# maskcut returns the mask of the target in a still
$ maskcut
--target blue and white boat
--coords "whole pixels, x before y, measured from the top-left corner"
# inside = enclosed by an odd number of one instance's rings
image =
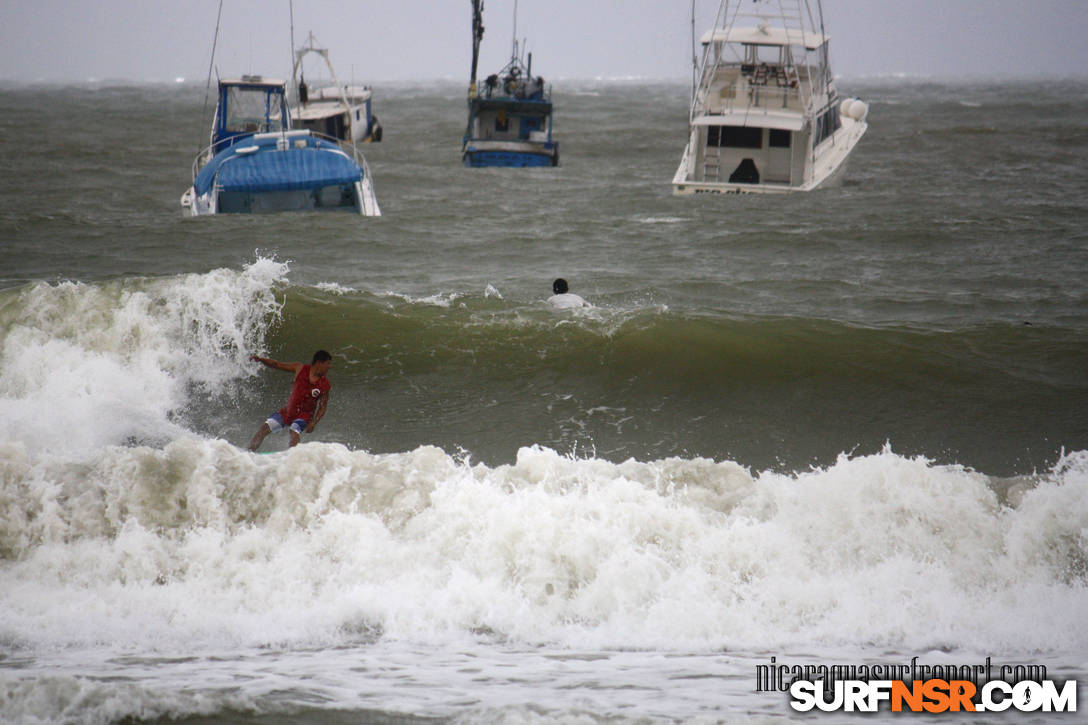
[[[253,76],[244,76],[238,79],[224,79],[218,83],[218,101],[209,144],[194,161],[192,186],[182,195],[181,204],[195,216],[228,213],[258,213],[284,211],[346,211],[368,216],[380,216],[372,179],[364,158],[355,148],[309,130],[292,128],[284,81]]]
[[[499,73],[488,76],[481,86],[476,83],[480,41],[483,35],[482,14],[482,0],[473,0],[473,46],[471,78],[468,96],[468,122],[462,145],[462,158],[465,165],[472,167],[524,167],[557,166],[559,162],[559,145],[552,137],[553,128],[551,91],[542,77],[532,77],[532,53],[528,54],[528,61],[524,62],[519,56],[516,35],[516,2],[515,7],[515,37],[511,59]]]

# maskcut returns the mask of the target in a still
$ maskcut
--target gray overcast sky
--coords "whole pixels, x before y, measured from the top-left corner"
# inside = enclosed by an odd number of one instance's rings
[[[850,77],[895,74],[927,76],[1088,75],[1088,0],[824,0],[825,25],[831,37],[832,67],[837,74]],[[206,78],[219,1],[203,0],[0,0],[0,79],[16,81],[110,79],[169,82],[178,77],[201,82]],[[519,0],[518,32],[534,55],[533,72],[549,78],[690,78],[690,0]],[[320,45],[328,48],[342,81],[371,82],[411,79],[467,79],[470,59],[470,0],[294,0],[295,41],[300,45],[312,29]],[[215,65],[224,76],[252,73],[286,77],[291,69],[289,0],[225,0]],[[514,0],[486,0],[481,75],[497,71],[510,56]],[[718,2],[698,0],[698,33],[711,25]]]

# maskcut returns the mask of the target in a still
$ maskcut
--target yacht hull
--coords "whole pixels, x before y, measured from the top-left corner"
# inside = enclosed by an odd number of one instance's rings
[[[682,158],[672,182],[674,195],[786,194],[811,191],[823,188],[831,188],[841,185],[851,155],[867,128],[867,124],[850,119],[843,119],[843,127],[818,149],[814,161],[811,165],[811,178],[795,184],[770,182],[746,183],[694,180],[691,170],[694,162],[690,143],[685,148]]]

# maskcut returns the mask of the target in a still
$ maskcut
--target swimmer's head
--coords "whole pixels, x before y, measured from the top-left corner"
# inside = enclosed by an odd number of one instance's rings
[[[563,294],[567,294],[569,288],[567,283],[565,279],[559,278],[553,282],[552,288],[555,295]]]

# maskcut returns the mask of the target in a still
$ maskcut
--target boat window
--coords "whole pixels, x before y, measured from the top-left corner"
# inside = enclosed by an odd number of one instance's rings
[[[225,131],[232,132],[280,131],[280,119],[279,96],[261,88],[231,87],[227,92],[227,104],[228,114]]]
[[[505,132],[509,130],[509,119],[504,111],[500,109],[495,119],[495,131]]]
[[[254,213],[292,211],[352,211],[357,209],[357,205],[353,185],[332,185],[313,190],[268,191],[262,192],[236,191],[221,191],[218,196],[218,213]]]
[[[543,130],[543,118],[528,116],[526,117],[522,117],[519,135],[523,140],[529,138],[532,132]]]
[[[750,148],[757,149],[762,148],[762,142],[763,128],[733,126],[707,126],[707,145],[735,148]]]
[[[355,205],[355,198],[353,186],[349,184],[324,186],[313,193],[313,200],[314,208],[318,210],[351,207]]]
[[[839,107],[834,105],[816,119],[814,138],[814,146],[820,143],[833,134],[841,127],[841,119]]]
[[[791,134],[789,130],[775,129],[769,129],[769,146],[773,148],[789,148],[791,145]]]

